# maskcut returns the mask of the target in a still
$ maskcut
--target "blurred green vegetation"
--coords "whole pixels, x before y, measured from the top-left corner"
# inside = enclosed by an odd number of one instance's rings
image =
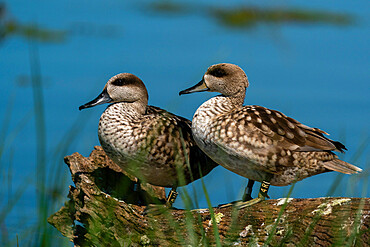
[[[0,28],[0,32],[2,40],[8,36],[15,35],[30,39],[32,39],[43,42],[61,42],[65,40],[66,36],[66,32],[53,30],[44,29],[40,28],[35,25],[22,24],[18,23],[15,21],[6,21]]]
[[[256,26],[258,24],[268,24],[272,25],[277,24],[321,24],[341,26],[349,25],[354,23],[354,17],[347,14],[335,13],[321,10],[294,9],[277,7],[271,8],[262,8],[251,6],[243,5],[235,7],[221,7],[200,5],[198,6],[186,3],[187,2],[178,2],[165,0],[163,1],[152,2],[145,6],[145,8],[155,13],[176,15],[191,14],[196,14],[211,17],[226,27],[233,28],[247,28]]]
[[[0,141],[0,175],[3,185],[0,190],[1,195],[8,195],[4,203],[0,204],[0,246],[17,246],[21,243],[31,246],[65,246],[68,240],[61,238],[58,232],[47,224],[47,217],[59,207],[64,202],[67,183],[67,172],[62,164],[64,156],[69,150],[81,129],[81,119],[77,119],[70,129],[66,132],[60,142],[52,143],[57,144],[55,149],[51,150],[47,147],[46,126],[45,115],[44,110],[45,106],[43,92],[43,83],[41,75],[41,67],[39,59],[38,42],[50,42],[61,41],[62,35],[61,33],[48,30],[42,30],[32,26],[23,25],[19,25],[14,22],[1,20],[1,27],[3,38],[12,33],[16,33],[29,41],[30,75],[30,80],[32,88],[34,108],[32,112],[26,113],[24,117],[12,128],[8,128],[14,124],[11,121],[15,95],[11,96],[9,102],[5,107],[6,110],[1,124]],[[12,163],[14,139],[19,138],[20,131],[29,123],[32,118],[35,122],[36,161],[29,161],[32,168],[32,163],[36,163],[36,169],[24,179],[21,185],[14,189],[13,182],[14,164]],[[35,187],[35,194],[37,198],[36,215],[36,222],[32,223],[26,221],[18,224],[17,232],[14,232],[14,224],[9,230],[6,224],[6,219],[29,186]],[[0,10],[0,17],[3,17],[3,10]],[[7,167],[5,160],[10,160]]]
[[[262,9],[250,7],[241,7],[243,8],[223,9],[213,9],[211,12],[213,17],[214,17],[221,23],[229,27],[241,28],[242,27],[250,27],[260,23],[273,24],[280,24],[284,23],[297,24],[325,24],[338,25],[342,26],[352,24],[352,19],[350,16],[342,14],[338,14],[322,11],[295,9]]]
[[[66,36],[66,32],[64,31],[53,30],[41,28],[36,25],[27,24],[23,24],[16,21],[10,18],[7,12],[6,7],[4,3],[0,3],[0,41],[11,36],[18,36],[29,39],[34,40],[41,42],[61,42],[65,40]]]
[[[339,26],[349,25],[354,23],[354,18],[347,14],[334,13],[321,10],[290,9],[276,8],[260,8],[242,5],[237,7],[229,8],[210,6],[197,6],[183,2],[166,1],[149,2],[144,8],[154,13],[163,14],[177,15],[190,14],[197,14],[210,17],[226,27],[233,28],[249,28],[261,24],[327,24]],[[0,3],[0,40],[13,36],[17,36],[41,42],[64,42],[69,33],[76,33],[84,35],[97,35],[103,37],[114,37],[118,35],[119,30],[113,26],[93,27],[93,24],[83,23],[76,23],[70,31],[55,30],[43,28],[33,24],[23,24],[9,17],[4,3]]]

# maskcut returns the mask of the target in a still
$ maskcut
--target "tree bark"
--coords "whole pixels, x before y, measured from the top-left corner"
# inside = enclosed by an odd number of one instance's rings
[[[124,172],[106,156],[101,147],[96,147],[88,159],[77,153],[65,157],[65,162],[69,167],[75,186],[70,186],[69,199],[61,209],[49,217],[48,222],[56,228],[77,246],[211,246],[215,245],[230,246],[262,245],[281,246],[329,246],[333,245],[342,246],[369,246],[369,213],[370,209],[369,198],[337,198],[287,199],[268,200],[240,210],[236,210],[232,207],[220,208],[213,208],[194,211],[175,209],[166,210],[160,214],[143,213],[148,203],[163,203],[165,199],[165,193],[164,188],[152,186],[148,184],[137,184],[138,180]]]

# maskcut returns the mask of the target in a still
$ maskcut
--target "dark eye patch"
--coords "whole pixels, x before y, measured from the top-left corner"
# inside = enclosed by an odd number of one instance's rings
[[[112,84],[116,86],[123,86],[125,84],[125,80],[123,79],[117,79],[113,81]]]
[[[128,76],[124,78],[118,78],[113,81],[112,84],[116,86],[124,86],[132,84],[137,84],[140,79],[135,76]]]
[[[223,77],[227,75],[227,72],[222,68],[215,68],[209,72],[209,74],[214,76],[217,77]]]

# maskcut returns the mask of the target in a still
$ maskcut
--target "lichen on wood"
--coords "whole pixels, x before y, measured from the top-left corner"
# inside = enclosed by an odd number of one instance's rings
[[[313,246],[320,245],[324,246],[341,245],[367,246],[369,242],[369,215],[370,207],[369,198],[342,198],[284,199],[268,200],[238,211],[232,207],[220,208],[215,207],[213,217],[208,209],[192,211],[177,209],[166,210],[161,214],[145,214],[146,205],[153,203],[163,203],[165,199],[165,189],[147,184],[137,184],[137,179],[124,172],[106,156],[101,147],[96,147],[87,159],[78,153],[65,157],[65,162],[70,170],[74,186],[70,186],[68,200],[60,210],[49,217],[48,221],[77,246],[210,246],[218,244],[225,246],[229,245],[236,246],[256,245]],[[214,228],[218,231],[215,235]]]

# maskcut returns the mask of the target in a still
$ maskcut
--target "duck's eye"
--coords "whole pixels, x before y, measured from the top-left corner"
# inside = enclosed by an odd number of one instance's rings
[[[224,69],[220,68],[215,68],[217,69],[212,69],[214,70],[210,71],[210,74],[216,77],[223,77],[227,75],[226,71]]]
[[[112,84],[116,86],[122,86],[126,84],[124,79],[117,79],[113,81]]]
[[[124,78],[118,78],[113,81],[112,80],[112,85],[117,86],[126,86],[132,84],[137,84],[140,80],[140,79],[134,76],[128,76]]]

